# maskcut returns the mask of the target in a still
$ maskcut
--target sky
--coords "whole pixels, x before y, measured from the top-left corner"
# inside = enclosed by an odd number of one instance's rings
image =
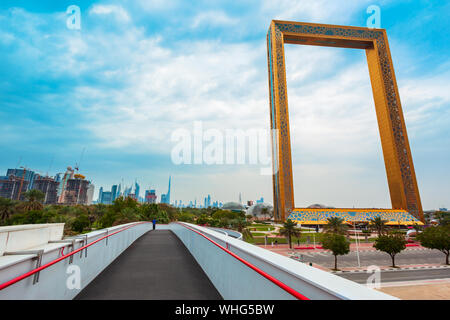
[[[129,186],[137,179],[142,189],[155,188],[158,195],[167,191],[168,179],[172,176],[172,200],[203,202],[205,195],[210,194],[213,201],[238,201],[241,192],[243,201],[263,198],[272,203],[272,176],[261,173],[261,166],[253,164],[174,164],[171,155],[176,143],[171,137],[178,129],[193,132],[196,121],[205,128],[221,131],[241,129],[270,130],[266,38],[271,19],[358,26],[365,26],[369,15],[366,10],[372,4],[380,7],[381,25],[387,32],[424,210],[450,206],[450,46],[449,23],[450,3],[446,1],[386,1],[264,0],[221,1],[139,0],[60,1],[2,0],[0,6],[0,175],[5,174],[8,167],[25,166],[38,172],[53,175],[78,163],[82,173],[96,185],[96,193],[101,185],[107,190],[114,184],[123,183]],[[363,50],[285,45],[294,184],[295,206],[301,207],[316,203],[339,207],[391,207],[365,54]],[[70,5],[79,6],[81,14],[81,29],[67,28],[67,9]]]

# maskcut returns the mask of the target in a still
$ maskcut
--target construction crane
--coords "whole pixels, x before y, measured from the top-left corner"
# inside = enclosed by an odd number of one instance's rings
[[[19,168],[23,168],[23,174],[21,178],[21,180],[20,187],[19,187],[17,200],[20,200],[21,193],[22,191],[23,183],[25,179],[25,176],[27,168],[22,166]]]
[[[75,168],[76,172],[78,173],[73,176],[78,179],[82,180],[86,179],[84,178],[86,177],[80,174],[79,173],[79,165],[80,165],[84,155],[86,148],[87,147],[84,147],[81,154],[79,162],[75,164]],[[76,204],[79,204],[79,200],[81,191],[81,187],[82,183],[83,182],[79,181],[79,188],[78,188]]]
[[[86,148],[87,147],[84,147],[81,154],[79,162],[75,164],[75,169],[77,172],[78,174],[79,170],[79,165],[80,165],[84,155]]]

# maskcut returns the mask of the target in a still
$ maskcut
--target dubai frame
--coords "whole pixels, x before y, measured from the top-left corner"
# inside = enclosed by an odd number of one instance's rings
[[[273,183],[274,201],[274,220],[282,221],[286,219],[294,208],[294,196],[287,93],[284,48],[284,43],[307,45],[364,49],[366,53],[380,135],[390,194],[392,209],[404,209],[423,222],[423,212],[406,129],[386,32],[384,29],[372,29],[359,27],[330,25],[272,20],[267,36],[268,63],[270,101],[270,115],[272,134]]]

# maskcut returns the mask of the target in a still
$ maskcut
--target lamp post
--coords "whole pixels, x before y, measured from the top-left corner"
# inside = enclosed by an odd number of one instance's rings
[[[356,224],[354,221],[354,232],[356,239],[355,238],[356,242],[354,243],[356,243],[357,259],[358,263],[358,267],[361,267],[360,262],[359,250],[358,237],[356,233]]]

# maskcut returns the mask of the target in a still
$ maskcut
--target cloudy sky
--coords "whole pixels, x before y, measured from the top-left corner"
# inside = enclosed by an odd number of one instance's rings
[[[237,200],[241,191],[243,200],[263,198],[272,203],[272,176],[260,175],[260,165],[176,165],[171,161],[172,133],[178,129],[193,130],[195,121],[200,121],[205,129],[218,129],[220,133],[230,129],[269,129],[269,110],[265,35],[272,19],[361,26],[366,26],[368,5],[376,4],[381,8],[381,27],[387,30],[424,209],[450,206],[450,50],[449,21],[450,3],[445,1],[327,1],[323,0],[237,1],[133,0],[65,1],[1,0],[0,6],[0,176],[8,168],[20,165],[53,175],[78,162],[85,149],[79,169],[98,187],[107,188],[122,181],[130,186],[136,178],[143,188],[156,188],[158,195],[167,189],[168,177],[172,175],[172,200],[201,200],[208,194],[221,201]],[[364,50],[359,50],[286,45],[286,55],[296,206],[322,203],[339,207],[390,207],[390,201]],[[66,8],[75,4],[81,8],[81,30],[68,29]]]

